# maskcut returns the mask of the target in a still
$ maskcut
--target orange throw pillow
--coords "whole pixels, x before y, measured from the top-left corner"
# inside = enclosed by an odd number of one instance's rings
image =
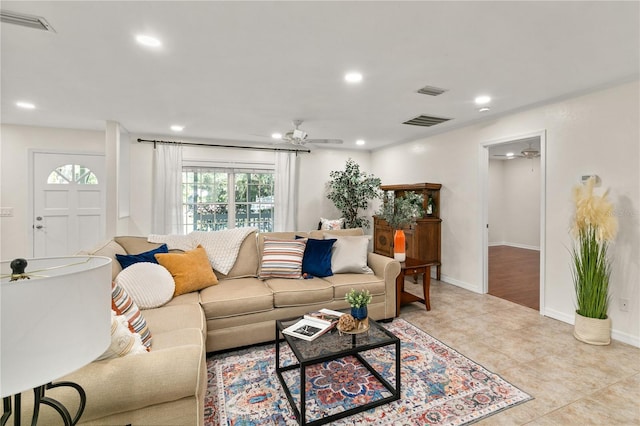
[[[204,248],[200,245],[195,249],[181,253],[176,253],[156,254],[155,257],[159,264],[166,268],[170,272],[174,279],[175,283],[175,288],[174,297],[180,295],[196,291],[219,283],[214,273]]]

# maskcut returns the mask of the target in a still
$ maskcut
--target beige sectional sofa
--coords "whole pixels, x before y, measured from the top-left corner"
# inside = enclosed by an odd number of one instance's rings
[[[87,393],[87,405],[79,424],[113,425],[117,424],[164,425],[202,425],[207,376],[205,361],[206,353],[274,340],[275,320],[297,316],[321,308],[340,309],[349,308],[343,297],[351,288],[367,288],[373,296],[368,315],[375,319],[389,319],[395,316],[395,280],[400,271],[400,264],[392,259],[368,252],[367,261],[374,274],[345,273],[323,278],[304,279],[258,278],[264,237],[292,239],[296,236],[323,239],[324,231],[269,233],[251,234],[242,242],[235,264],[226,276],[216,271],[220,283],[199,291],[178,296],[162,307],[142,311],[152,333],[153,343],[151,352],[94,362],[63,378],[80,384]],[[114,277],[122,270],[114,254],[137,254],[156,248],[161,244],[148,243],[145,237],[118,237],[83,253],[111,257]],[[73,411],[76,398],[62,389],[49,390],[50,396],[59,399]],[[45,408],[40,412],[45,424],[53,424],[56,414]],[[362,235],[362,229],[330,231],[339,235]]]

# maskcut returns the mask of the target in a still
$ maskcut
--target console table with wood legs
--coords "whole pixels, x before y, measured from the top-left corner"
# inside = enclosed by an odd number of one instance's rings
[[[431,277],[430,276],[432,266],[438,266],[440,262],[427,262],[408,257],[404,262],[400,262],[401,268],[400,273],[396,280],[396,317],[399,317],[401,305],[417,301],[424,303],[427,311],[430,311],[430,302],[429,298],[430,284]],[[421,298],[405,291],[404,292],[405,276],[416,276],[421,273],[423,276],[423,290],[424,298]]]

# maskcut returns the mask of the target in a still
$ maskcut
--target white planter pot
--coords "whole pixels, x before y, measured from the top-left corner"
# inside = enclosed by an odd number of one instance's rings
[[[574,337],[578,340],[582,342],[594,345],[609,345],[611,340],[611,320],[609,317],[605,319],[588,318],[581,315],[576,312],[575,316],[574,331]]]

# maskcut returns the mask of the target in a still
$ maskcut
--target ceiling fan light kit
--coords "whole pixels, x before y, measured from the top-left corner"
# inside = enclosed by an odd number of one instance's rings
[[[303,120],[297,119],[292,121],[293,127],[295,128],[285,133],[283,137],[282,135],[282,140],[290,144],[298,146],[302,146],[308,143],[317,144],[341,144],[344,142],[340,139],[308,139],[308,133],[299,129],[299,126],[302,124]]]

